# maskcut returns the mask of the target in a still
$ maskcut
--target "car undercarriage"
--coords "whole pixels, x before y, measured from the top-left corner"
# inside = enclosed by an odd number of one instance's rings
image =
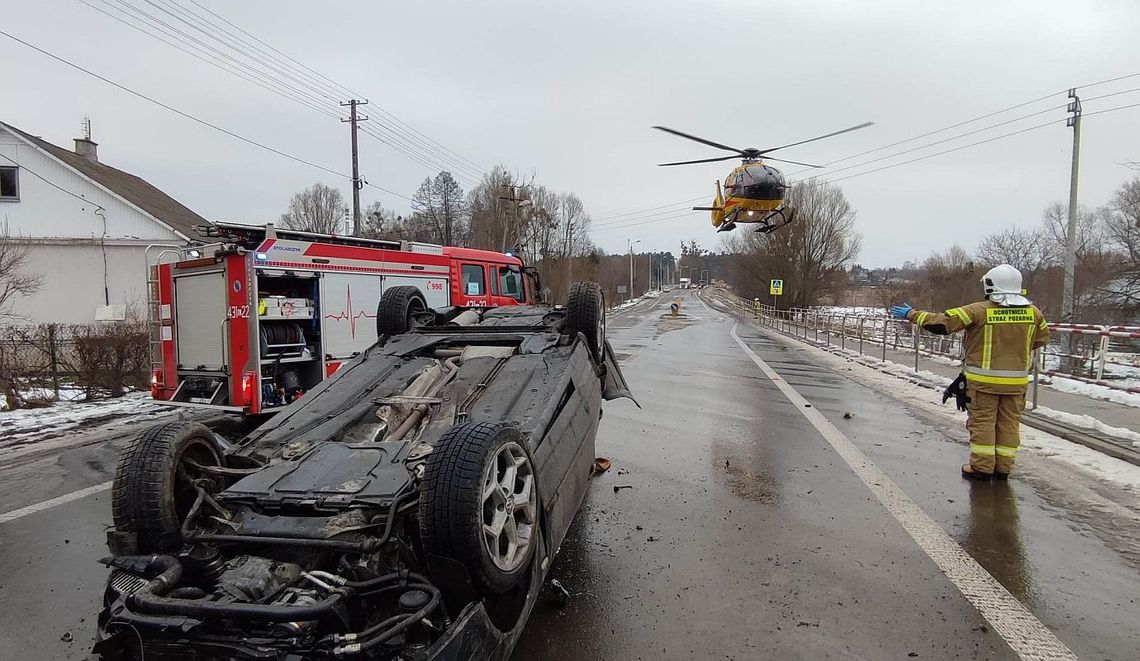
[[[597,285],[576,283],[568,307],[427,310],[410,295],[383,297],[378,315],[379,341],[298,401],[237,442],[229,444],[198,423],[176,422],[146,430],[122,455],[113,488],[114,529],[107,534],[112,555],[102,561],[110,569],[95,651],[105,659],[505,659],[525,624],[552,561],[586,493],[603,399],[631,396],[605,337],[604,308]]]

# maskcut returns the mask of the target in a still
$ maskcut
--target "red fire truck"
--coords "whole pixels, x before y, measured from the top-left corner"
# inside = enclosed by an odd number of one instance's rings
[[[419,289],[428,307],[468,306],[479,307],[532,304],[537,300],[538,283],[536,273],[511,254],[414,242],[362,239],[230,223],[218,223],[198,229],[214,244],[162,250],[148,267],[152,332],[152,397],[174,404],[253,414],[268,413],[290,403],[377,339],[375,320],[381,295],[391,287],[411,285]]]

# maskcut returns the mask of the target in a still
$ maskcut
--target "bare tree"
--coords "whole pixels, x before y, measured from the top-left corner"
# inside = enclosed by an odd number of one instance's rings
[[[304,231],[327,234],[341,234],[344,227],[345,200],[339,190],[320,183],[317,183],[303,191],[294,195],[290,202],[287,211],[280,217],[283,227]]]
[[[766,281],[775,278],[784,279],[784,305],[805,306],[817,303],[822,296],[837,293],[847,281],[845,269],[859,253],[862,238],[855,230],[855,211],[839,186],[812,179],[795,183],[787,193],[786,203],[796,209],[796,221],[772,233],[750,233],[745,225],[738,235],[726,242],[726,248],[738,255],[733,264],[735,273],[746,281],[739,283],[745,292],[767,293]]]
[[[404,238],[403,219],[390,210],[386,208],[378,201],[374,201],[364,210],[362,219],[361,234],[362,238],[395,240]]]
[[[989,268],[1003,263],[1012,265],[1020,270],[1023,276],[1023,286],[1036,303],[1050,313],[1060,302],[1053,282],[1063,259],[1060,245],[1046,227],[1033,230],[1012,227],[983,238],[976,252],[977,261],[981,267]]]
[[[503,165],[498,165],[485,174],[479,184],[472,190],[467,199],[470,214],[471,246],[500,251],[512,250],[529,241],[529,225],[533,217],[533,209],[529,203],[532,194],[533,176],[527,182],[520,174],[510,172]]]
[[[413,195],[411,205],[413,213],[409,221],[411,233],[416,240],[430,241],[447,245],[464,245],[468,244],[467,203],[464,192],[450,172],[442,171],[433,179],[427,177]]]
[[[981,299],[984,294],[979,279],[985,270],[975,263],[974,259],[960,245],[954,245],[943,253],[934,253],[924,261],[920,268],[919,289],[918,294],[923,302],[922,307],[930,307],[936,309],[944,309]]]
[[[1121,186],[1105,209],[1102,218],[1109,247],[1119,254],[1119,268],[1115,275],[1096,287],[1102,299],[1112,302],[1129,313],[1135,314],[1140,307],[1140,177],[1136,177]]]
[[[28,271],[27,264],[30,253],[30,246],[11,237],[6,224],[0,234],[0,319],[14,320],[19,317],[10,311],[11,306],[17,296],[27,296],[36,292],[42,284],[42,275]]]
[[[1077,220],[1077,256],[1099,250],[1104,242],[1103,229],[1100,222],[1099,212],[1082,206],[1078,209]],[[1053,243],[1052,250],[1059,256],[1063,256],[1067,245],[1068,227],[1068,206],[1060,202],[1054,202],[1045,208],[1043,216],[1047,239]]]

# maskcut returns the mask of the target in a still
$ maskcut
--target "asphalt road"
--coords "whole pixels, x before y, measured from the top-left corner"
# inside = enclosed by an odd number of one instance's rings
[[[564,608],[549,597],[535,610],[514,659],[588,659],[1053,658],[1134,659],[1140,646],[1140,547],[1135,510],[1091,506],[1079,495],[1104,486],[1058,479],[1055,467],[1026,455],[1010,483],[967,483],[956,474],[966,452],[964,431],[857,383],[807,350],[739,325],[728,315],[707,307],[689,291],[681,294],[686,318],[666,319],[669,297],[612,318],[609,336],[643,410],[622,399],[607,405],[598,441],[599,453],[614,461],[609,472],[597,478],[552,572],[572,595]],[[89,495],[8,521],[0,514],[0,659],[86,659],[104,575],[97,562],[110,518],[108,492],[95,489]],[[0,465],[1,513],[106,482],[125,431],[36,458],[38,467]]]

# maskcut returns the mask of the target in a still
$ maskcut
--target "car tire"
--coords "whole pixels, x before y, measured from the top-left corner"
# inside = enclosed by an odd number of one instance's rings
[[[461,563],[483,595],[499,595],[518,587],[528,576],[541,533],[539,523],[540,510],[535,465],[524,436],[515,426],[504,423],[466,423],[451,427],[435,445],[427,460],[420,494],[419,513],[421,539],[426,553]]]
[[[598,363],[604,362],[606,329],[604,295],[599,284],[592,282],[575,282],[571,286],[567,304],[565,330],[572,335],[582,333],[592,354]]]
[[[404,334],[416,326],[415,316],[427,312],[428,307],[421,291],[416,286],[398,286],[389,288],[383,293],[377,307],[376,326],[378,337]]]
[[[123,451],[118,462],[112,488],[112,514],[117,532],[135,533],[137,540],[137,548],[139,553],[153,553],[173,550],[181,545],[181,525],[197,495],[193,486],[178,476],[179,470],[190,471],[190,477],[201,477],[183,461],[188,459],[200,465],[220,466],[222,462],[212,431],[200,423],[179,421],[155,426],[143,432]]]

